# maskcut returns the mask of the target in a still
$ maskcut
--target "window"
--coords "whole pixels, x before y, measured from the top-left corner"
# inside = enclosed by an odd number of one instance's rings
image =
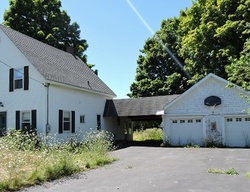
[[[245,118],[245,121],[250,121],[250,117],[246,117],[248,118]]]
[[[231,118],[227,118],[227,122],[232,122],[234,120]]]
[[[31,120],[31,116],[30,111],[26,111],[28,112],[22,112],[21,117],[21,124],[22,128],[28,128],[29,129],[30,128]]]
[[[71,123],[70,118],[70,112],[68,111],[64,111],[63,114],[63,130],[66,131],[70,131],[70,121]]]
[[[185,120],[180,120],[180,123],[185,123]]]
[[[9,92],[13,92],[16,88],[17,89],[29,90],[29,66],[25,66],[22,68],[16,68],[18,69],[11,68],[9,71]]]
[[[33,130],[37,128],[37,112],[36,110],[33,110],[29,111],[16,111],[16,117],[15,115],[16,119],[16,127],[15,125],[16,130],[23,129],[27,130],[31,130],[31,129]]]
[[[236,118],[236,122],[238,122],[242,121],[242,118]]]
[[[177,123],[177,120],[173,120],[172,123]]]
[[[101,128],[101,115],[97,115],[97,130],[100,130]]]
[[[192,119],[188,119],[188,123],[193,123],[193,120]]]
[[[15,89],[19,89],[23,88],[23,83],[24,73],[24,69],[22,68],[18,68],[20,69],[15,69],[14,72],[14,87]]]
[[[80,123],[85,123],[85,115],[80,115]]]
[[[200,123],[201,121],[201,119],[196,119],[196,123]]]
[[[59,134],[64,133],[62,132],[66,132],[69,133],[67,132],[75,133],[75,111],[69,111],[59,110],[58,127]]]

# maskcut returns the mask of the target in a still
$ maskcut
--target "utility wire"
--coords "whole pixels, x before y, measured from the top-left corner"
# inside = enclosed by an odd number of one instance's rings
[[[29,75],[29,79],[33,80],[34,81],[43,85],[44,87],[45,84],[34,78],[30,76]],[[4,64],[6,66],[11,69],[12,67],[13,69],[13,67],[4,62],[0,60],[0,63]],[[21,72],[20,72],[23,76],[25,74]]]

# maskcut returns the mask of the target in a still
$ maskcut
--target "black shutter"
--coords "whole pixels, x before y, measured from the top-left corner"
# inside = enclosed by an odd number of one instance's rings
[[[75,111],[72,111],[71,113],[72,123],[71,121],[72,129],[72,133],[75,133]]]
[[[62,133],[63,133],[63,110],[59,110],[59,134]]]
[[[29,88],[29,66],[25,66],[24,69],[24,90],[28,90]]]
[[[12,67],[9,71],[9,92],[13,92],[14,90],[14,70]]]
[[[31,119],[31,123],[33,131],[35,129],[37,129],[37,117],[36,110],[32,110]]]
[[[16,130],[19,130],[20,128],[20,111],[16,111]]]

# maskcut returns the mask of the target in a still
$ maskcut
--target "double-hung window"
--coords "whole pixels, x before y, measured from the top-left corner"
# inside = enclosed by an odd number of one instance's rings
[[[24,128],[29,128],[31,124],[31,116],[30,111],[24,111],[26,112],[22,112],[21,117],[21,127]]]
[[[14,87],[15,89],[19,89],[23,88],[23,83],[24,73],[24,69],[22,68],[18,68],[20,69],[15,69],[14,72]]]
[[[68,132],[75,133],[75,111],[59,110],[59,132],[60,134],[65,132],[66,133],[70,133]]]
[[[71,122],[70,124],[71,120],[70,115],[70,111],[64,111],[63,114],[63,131],[70,131],[71,129]]]
[[[9,92],[12,92],[17,89],[29,90],[29,66],[24,66],[24,67],[13,69],[15,68],[11,68],[9,71]]]
[[[31,110],[27,111],[28,110],[24,111],[16,111],[16,130],[23,129],[28,130],[32,129],[36,129],[37,127],[37,111],[35,110]]]

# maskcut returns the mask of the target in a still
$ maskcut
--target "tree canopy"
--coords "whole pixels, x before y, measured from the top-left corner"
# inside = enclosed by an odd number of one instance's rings
[[[83,53],[87,50],[88,45],[86,40],[80,38],[80,29],[79,25],[75,22],[71,23],[71,19],[70,18],[65,10],[61,10],[61,4],[60,0],[10,0],[10,6],[9,10],[6,10],[4,14],[4,20],[3,24],[12,28],[18,31],[50,45],[60,49],[66,51],[68,47],[72,47],[74,51],[74,54],[81,58],[86,64],[87,61],[87,56]]]
[[[148,96],[181,93],[188,89],[192,85],[209,73],[213,73],[223,78],[228,79],[235,83],[245,86],[250,79],[249,75],[249,55],[250,45],[249,41],[250,25],[250,0],[195,0],[191,8],[181,11],[179,17],[167,19],[162,21],[161,27],[152,38],[147,39],[137,61],[137,68],[135,80],[130,87],[131,93],[127,94],[131,97]],[[183,66],[179,66],[173,59],[173,56],[179,59]],[[242,75],[241,81],[235,77],[243,72],[247,75]],[[166,50],[166,48],[172,51],[173,55],[169,54]],[[240,65],[244,70],[239,70]]]

